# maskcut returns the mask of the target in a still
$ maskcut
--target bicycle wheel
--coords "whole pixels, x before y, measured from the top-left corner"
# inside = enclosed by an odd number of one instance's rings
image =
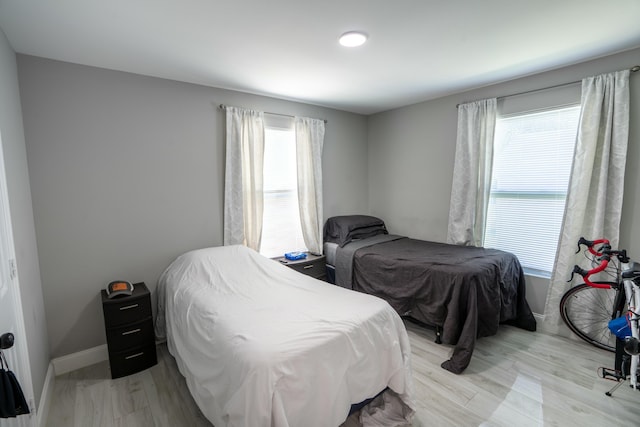
[[[587,342],[597,347],[614,352],[616,347],[616,338],[608,328],[608,323],[614,316],[615,305],[624,305],[623,290],[619,293],[617,288],[605,289],[594,288],[585,284],[581,284],[569,289],[563,296],[560,302],[560,312],[563,320],[574,333]],[[617,311],[624,307],[619,307]]]

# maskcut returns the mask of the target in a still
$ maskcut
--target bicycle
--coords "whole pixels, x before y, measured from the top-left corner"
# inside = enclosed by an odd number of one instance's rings
[[[577,336],[595,346],[615,353],[615,369],[601,368],[601,378],[617,380],[618,384],[605,394],[609,396],[629,377],[631,387],[640,391],[640,379],[639,362],[640,344],[638,328],[640,313],[640,264],[630,260],[625,250],[613,250],[606,238],[592,241],[580,237],[578,244],[578,253],[584,244],[587,248],[586,255],[591,257],[594,267],[587,271],[576,265],[569,281],[573,280],[574,273],[583,276],[584,283],[569,289],[563,296],[560,302],[560,311],[562,319]],[[615,281],[592,281],[589,277],[602,272],[615,277]]]

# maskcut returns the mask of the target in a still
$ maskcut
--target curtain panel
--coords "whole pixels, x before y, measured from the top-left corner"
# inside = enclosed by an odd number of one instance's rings
[[[226,106],[226,155],[225,178],[224,207],[224,245],[231,245],[242,244],[255,250],[259,251],[261,239],[263,215],[263,173],[264,151],[264,113],[235,107]]]
[[[497,99],[494,98],[458,105],[458,114],[456,149],[448,225],[447,242],[451,244],[471,246],[482,246],[490,192],[494,137],[497,111]]]
[[[592,267],[582,254],[575,254],[578,239],[583,236],[588,239],[607,238],[614,249],[618,247],[623,195],[623,189],[629,129],[629,70],[586,78],[582,82],[581,113],[564,217],[560,234],[555,264],[547,296],[543,326],[548,332],[559,333],[563,324],[559,311],[559,301],[571,285],[567,282],[576,263],[587,269]]]
[[[304,241],[307,248],[312,254],[322,254],[322,247],[323,212],[322,189],[322,154],[325,130],[325,124],[323,120],[295,117],[296,152],[298,196],[301,225]]]

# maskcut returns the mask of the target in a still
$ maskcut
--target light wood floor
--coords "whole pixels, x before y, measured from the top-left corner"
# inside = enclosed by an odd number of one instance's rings
[[[612,398],[603,394],[616,383],[598,378],[596,370],[600,366],[613,367],[613,354],[580,342],[503,326],[497,335],[479,340],[470,365],[462,375],[455,375],[441,368],[440,363],[448,358],[452,347],[434,344],[434,332],[406,322],[412,346],[412,362],[418,407],[413,427],[440,426],[629,426],[640,424],[640,392],[630,389],[627,383],[617,390]],[[211,427],[191,398],[185,383],[165,345],[158,347],[159,365],[132,376],[111,380],[107,361],[57,377],[47,425],[52,427],[129,426]],[[358,425],[352,417],[342,427]]]

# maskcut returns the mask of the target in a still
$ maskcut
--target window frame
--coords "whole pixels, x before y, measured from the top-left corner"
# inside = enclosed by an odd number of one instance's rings
[[[515,100],[511,97],[503,99],[499,104],[497,121],[507,119],[539,113],[550,112],[570,108],[577,108],[576,136],[579,122],[580,95],[579,86],[565,87],[549,96],[548,90],[538,93],[531,94],[528,101],[520,99],[522,95],[517,95]],[[513,197],[524,198],[531,198],[542,201],[546,199],[550,202],[558,199],[559,195],[563,198],[562,218],[559,227],[559,232],[555,244],[556,252],[566,208],[566,200],[568,195],[570,178],[569,176],[566,191],[550,191],[542,189],[530,191],[504,190],[497,192],[489,190],[489,203],[496,199]],[[523,269],[527,275],[548,278],[552,276],[553,262],[548,271],[523,265]],[[487,246],[487,234],[489,218],[489,205],[485,219],[485,232],[483,238],[483,246]],[[575,142],[569,163],[572,165],[575,154]],[[498,141],[494,138],[494,146],[498,146]],[[495,171],[495,156],[494,158],[493,171]],[[492,172],[492,188],[494,177]],[[497,131],[495,138],[498,138]],[[555,260],[555,251],[553,255]]]
[[[263,223],[260,253],[268,257],[274,257],[283,256],[285,253],[278,253],[267,251],[264,244],[264,232],[266,224],[266,216],[267,212],[266,205],[266,198],[267,194],[271,194],[289,192],[293,192],[297,208],[297,219],[298,227],[295,227],[299,234],[296,231],[296,235],[294,239],[297,242],[302,242],[302,247],[295,245],[285,250],[286,252],[293,251],[307,251],[302,233],[299,212],[298,190],[297,175],[295,181],[295,188],[292,190],[265,190],[263,184],[263,198],[264,202],[263,217]],[[267,148],[268,141],[267,130],[274,130],[291,132],[293,137],[293,149],[295,158],[295,129],[293,117],[265,113],[265,155]],[[264,170],[266,172],[266,164]],[[266,163],[266,155],[265,160]]]

